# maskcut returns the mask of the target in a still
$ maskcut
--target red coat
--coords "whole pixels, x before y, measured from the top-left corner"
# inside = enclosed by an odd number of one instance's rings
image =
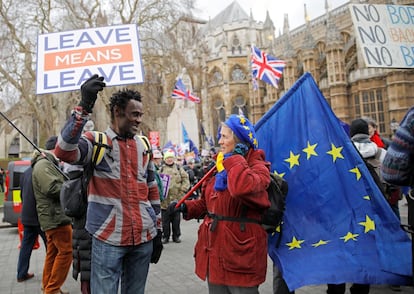
[[[380,136],[376,130],[375,130],[373,135],[370,138],[370,140],[375,143],[376,143],[377,146],[381,148],[384,148],[385,146]]]
[[[203,222],[198,229],[198,239],[194,249],[195,263],[195,272],[204,281],[208,275],[209,282],[222,285],[248,287],[259,285],[265,281],[267,265],[267,234],[260,224],[252,223],[245,223],[245,231],[241,231],[240,222],[230,221],[218,221],[217,225],[213,231],[210,230],[213,219],[205,215]],[[269,170],[270,164],[265,161],[265,156],[262,150],[255,150],[250,149],[246,159],[239,155],[234,155],[224,160],[223,164],[227,173],[227,189],[223,191],[214,191],[215,180],[214,175],[203,184],[202,195],[199,199],[186,201],[187,211],[186,219],[196,218],[208,212],[223,216],[240,217],[242,205],[248,205],[247,218],[260,219],[262,210],[270,206],[266,190],[270,182]]]

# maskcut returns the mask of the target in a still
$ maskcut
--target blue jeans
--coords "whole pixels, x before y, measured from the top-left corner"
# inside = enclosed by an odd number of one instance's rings
[[[92,242],[91,273],[91,294],[109,294],[118,293],[119,280],[121,279],[121,294],[144,294],[146,282],[148,274],[150,261],[153,248],[152,240],[135,246],[114,246],[103,242],[93,237]]]
[[[28,273],[31,255],[36,239],[40,235],[45,245],[45,249],[47,243],[45,234],[40,228],[40,226],[28,226],[24,225],[23,237],[21,243],[21,247],[20,249],[17,267],[17,279],[21,279],[25,278]]]

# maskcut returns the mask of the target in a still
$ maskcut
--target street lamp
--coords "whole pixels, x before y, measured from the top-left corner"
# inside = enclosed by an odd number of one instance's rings
[[[399,126],[399,123],[394,119],[396,118],[392,118],[391,122],[390,123],[390,127],[393,134],[395,133]]]

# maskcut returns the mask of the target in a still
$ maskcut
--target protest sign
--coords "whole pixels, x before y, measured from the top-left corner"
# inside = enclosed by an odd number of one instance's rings
[[[150,143],[153,148],[155,147],[159,147],[160,145],[160,133],[157,131],[150,131],[149,134],[149,139]]]
[[[363,56],[365,63],[367,67],[407,68],[414,68],[414,6],[390,5],[356,4],[349,4],[350,10],[361,55]]]
[[[93,74],[97,74],[104,77],[107,86],[130,84],[143,82],[143,71],[140,53],[137,25],[122,25],[85,29],[38,35],[37,65],[36,94],[52,93],[75,90],[79,90],[81,84]]]
[[[168,194],[170,185],[170,182],[171,176],[167,174],[160,173],[159,175],[161,179],[163,187],[163,199],[167,199],[168,198]]]

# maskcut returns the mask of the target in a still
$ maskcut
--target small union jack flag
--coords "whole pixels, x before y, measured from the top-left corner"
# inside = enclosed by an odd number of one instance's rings
[[[172,98],[175,99],[186,99],[193,102],[198,103],[200,103],[200,98],[195,96],[188,90],[186,88],[184,84],[181,79],[178,79],[176,83],[175,87],[172,94]]]
[[[286,62],[269,55],[257,48],[252,45],[252,53],[251,57],[252,71],[253,77],[257,78],[276,87],[277,89],[277,84],[282,75],[282,72],[286,64]]]

